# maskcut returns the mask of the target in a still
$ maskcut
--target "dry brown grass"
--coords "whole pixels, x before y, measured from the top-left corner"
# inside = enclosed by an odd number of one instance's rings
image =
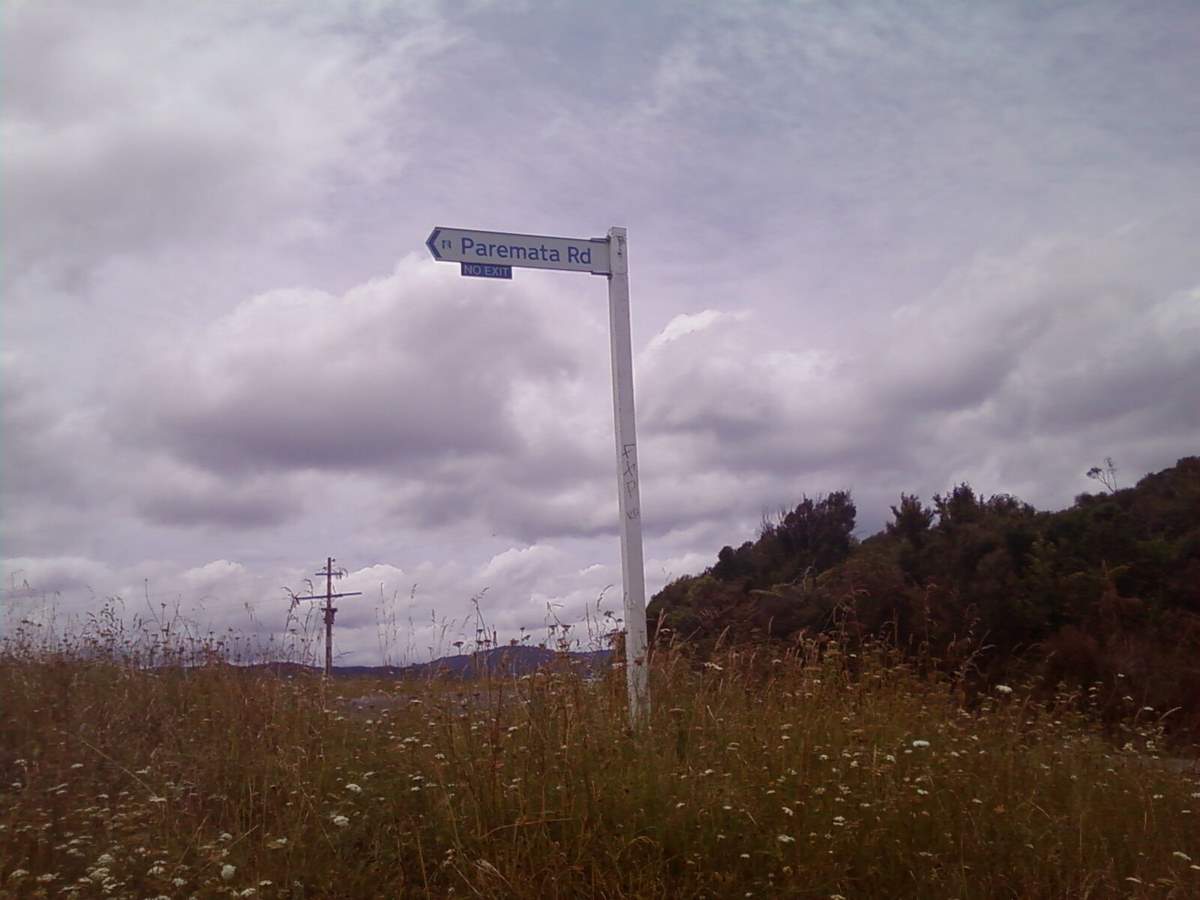
[[[1130,710],[1127,747],[1117,748],[1097,735],[1080,697],[1037,703],[1029,686],[995,694],[967,713],[954,680],[920,676],[884,647],[851,655],[806,643],[775,655],[733,651],[697,667],[675,648],[660,651],[653,666],[654,711],[643,731],[628,729],[620,674],[590,685],[566,670],[479,684],[350,683],[251,671],[160,646],[153,657],[170,665],[149,669],[146,658],[94,640],[38,647],[10,642],[0,657],[0,897],[784,897],[1200,897],[1200,776],[1155,767],[1160,711]],[[345,698],[364,693],[391,697],[390,703],[350,714]]]

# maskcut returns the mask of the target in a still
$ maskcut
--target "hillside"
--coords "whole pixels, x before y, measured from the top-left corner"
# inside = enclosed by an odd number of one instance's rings
[[[611,652],[607,650],[569,652],[559,652],[540,647],[509,645],[475,652],[443,657],[427,662],[400,666],[333,666],[333,675],[337,678],[392,680],[423,680],[438,678],[470,680],[484,677],[521,675],[557,665],[564,665],[572,671],[584,676],[597,674],[607,669]],[[277,674],[320,674],[322,668],[294,663],[270,663],[249,668],[269,669]]]
[[[917,497],[902,493],[884,530],[860,542],[853,537],[856,510],[848,491],[801,501],[793,510],[763,525],[756,540],[722,548],[705,573],[676,580],[653,597],[648,609],[651,630],[662,640],[681,638],[703,655],[718,642],[793,642],[802,635],[839,635],[852,642],[883,636],[926,665],[956,670],[966,667],[979,685],[1020,675],[1040,678],[1044,684],[1100,695],[1105,719],[1116,722],[1132,704],[1166,713],[1176,734],[1200,737],[1200,457],[1188,457],[1126,489],[1080,495],[1069,509],[1046,513],[1003,493],[985,498],[963,483],[926,505]]]

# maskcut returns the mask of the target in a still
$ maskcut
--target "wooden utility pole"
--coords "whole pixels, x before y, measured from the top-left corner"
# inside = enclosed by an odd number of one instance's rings
[[[338,598],[361,595],[361,592],[352,592],[332,593],[332,580],[336,573],[340,578],[343,573],[334,571],[333,566],[334,558],[328,557],[325,569],[315,574],[319,576],[324,575],[326,579],[326,591],[323,597],[316,595],[294,597],[295,601],[325,599],[325,604],[323,608],[325,628],[325,660],[324,673],[326,677],[330,677],[332,673],[332,630],[337,609],[332,605],[332,601]]]

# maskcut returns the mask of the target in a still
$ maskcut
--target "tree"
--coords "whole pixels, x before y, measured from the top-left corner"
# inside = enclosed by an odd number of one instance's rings
[[[915,546],[920,546],[931,527],[935,514],[933,510],[923,506],[918,496],[901,493],[900,506],[890,506],[895,520],[886,524],[886,533],[907,540]]]
[[[718,555],[718,562],[710,569],[713,576],[723,581],[733,581],[737,579],[753,575],[754,569],[752,554],[753,545],[749,542],[745,542],[736,551],[730,546],[723,547]]]
[[[948,496],[934,495],[933,499],[936,507],[940,530],[948,531],[978,520],[981,515],[980,503],[972,488],[964,482],[954,488]]]
[[[815,573],[822,572],[845,559],[849,554],[853,541],[853,532],[856,520],[856,508],[848,491],[836,491],[816,500],[806,497],[791,511],[784,515],[773,529],[773,536],[786,560],[792,563],[798,575],[809,568]]]
[[[1115,493],[1117,489],[1116,474],[1117,470],[1112,457],[1104,457],[1104,467],[1094,466],[1087,471],[1086,476],[1091,479],[1100,482],[1110,494]]]

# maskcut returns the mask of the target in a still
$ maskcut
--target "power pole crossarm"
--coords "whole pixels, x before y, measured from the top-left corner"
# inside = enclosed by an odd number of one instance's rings
[[[325,660],[324,673],[326,677],[332,676],[332,630],[337,609],[332,605],[332,601],[337,598],[361,595],[361,592],[351,592],[333,593],[332,588],[332,581],[335,574],[333,567],[334,558],[328,557],[325,570],[314,574],[326,576],[326,591],[323,597],[315,595],[305,596],[296,596],[292,599],[297,601],[325,599],[325,605],[323,609],[325,629]]]

